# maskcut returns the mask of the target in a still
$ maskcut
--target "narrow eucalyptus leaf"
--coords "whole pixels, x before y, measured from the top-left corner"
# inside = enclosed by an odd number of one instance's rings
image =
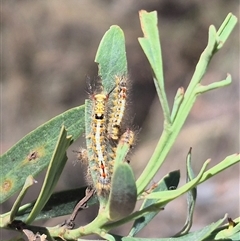
[[[188,233],[192,226],[194,209],[195,207],[197,195],[197,188],[195,187],[193,188],[187,192],[187,217],[185,223],[183,227],[175,236],[179,236]],[[191,165],[192,149],[193,148],[190,148],[186,160],[186,169],[187,175],[186,182],[188,182],[194,179],[195,177],[195,175]]]
[[[67,133],[64,126],[62,126],[57,144],[47,170],[44,181],[40,193],[34,206],[26,221],[29,224],[34,221],[34,220],[43,208],[50,197],[56,185],[65,165],[67,160],[66,151],[70,144],[71,144],[72,140],[71,136],[67,136]]]
[[[203,228],[199,230],[189,233],[183,236],[178,237],[162,238],[147,238],[129,237],[124,237],[116,236],[115,240],[118,241],[204,241],[212,241],[216,239],[208,239],[208,238],[211,233],[212,232],[222,224],[226,218],[226,215],[224,218]]]
[[[171,172],[164,177],[159,183],[153,185],[155,186],[148,191],[152,192],[165,191],[169,190],[176,189],[179,183],[180,177],[180,171],[179,170]],[[141,230],[158,214],[161,209],[159,209],[154,211],[147,213],[149,214],[144,215],[140,218],[136,219],[131,230],[129,234],[129,236],[134,236]],[[148,199],[144,201],[140,209],[141,210],[145,208],[150,206],[150,205],[154,204],[159,200],[153,199]]]
[[[83,105],[69,110],[65,112],[45,123],[24,137],[4,154],[0,158],[0,203],[4,202],[16,192],[21,189],[25,182],[27,176],[31,175],[34,177],[47,167],[51,159],[59,134],[62,125],[64,124],[70,136],[71,134],[74,141],[83,133],[85,127],[84,114],[85,109]]]
[[[36,184],[36,182],[32,176],[30,176],[32,175],[28,176],[24,185],[22,189],[14,203],[10,212],[10,221],[11,223],[14,219],[16,215],[16,214],[18,211],[22,201],[29,187],[33,185],[35,182]]]
[[[85,196],[85,193],[86,187],[82,187],[80,188],[63,191],[56,193],[52,194],[48,201],[44,207],[35,219],[36,220],[48,219],[71,214],[75,206],[78,202],[80,200]],[[22,220],[24,222],[30,213],[36,201],[29,203],[21,207],[20,208],[16,216],[16,219]],[[97,203],[98,201],[95,195],[88,202],[87,204],[89,207]]]

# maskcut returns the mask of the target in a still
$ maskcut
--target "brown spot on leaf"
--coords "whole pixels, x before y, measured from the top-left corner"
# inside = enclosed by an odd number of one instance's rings
[[[44,146],[40,146],[35,148],[33,149],[35,150],[31,150],[27,156],[25,158],[22,163],[22,167],[24,165],[33,164],[38,161],[41,160],[39,159],[45,155],[45,150]]]
[[[40,145],[42,146],[37,146],[39,147],[35,148],[35,152],[37,153],[37,158],[43,157],[45,154],[45,150],[46,152],[45,147],[44,145]]]
[[[29,161],[34,160],[38,157],[38,152],[36,151],[31,151],[28,156],[28,159]]]
[[[7,192],[11,189],[13,184],[11,180],[5,180],[2,185],[2,190],[5,192]]]

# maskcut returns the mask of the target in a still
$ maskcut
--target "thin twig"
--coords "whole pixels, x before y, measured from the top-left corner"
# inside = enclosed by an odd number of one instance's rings
[[[88,207],[87,204],[88,200],[94,195],[95,191],[95,189],[91,189],[88,187],[87,187],[85,192],[85,196],[78,202],[73,211],[71,215],[68,220],[67,220],[60,226],[66,226],[67,229],[73,229],[75,224],[74,225],[74,221],[79,211],[87,208]]]

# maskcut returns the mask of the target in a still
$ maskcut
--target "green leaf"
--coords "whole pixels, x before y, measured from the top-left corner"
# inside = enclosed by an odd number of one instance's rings
[[[114,172],[111,185],[111,189],[108,206],[109,204],[109,216],[110,220],[117,220],[126,216],[130,214],[134,209],[137,199],[137,191],[136,187],[135,180],[132,170],[128,163],[120,163],[122,164],[118,164]]]
[[[95,60],[98,64],[99,74],[101,77],[105,93],[109,93],[115,86],[115,76],[118,75],[118,76],[127,75],[127,65],[125,45],[125,40],[123,32],[118,26],[111,26],[109,30],[105,33],[101,41],[96,54]],[[98,160],[93,160],[91,158],[94,154],[92,146],[93,144],[91,138],[86,138],[90,171],[95,187],[99,181],[99,172],[96,167],[96,163],[98,163]],[[93,102],[90,100],[86,100],[86,109],[85,113],[86,119],[85,118],[86,132],[86,136],[92,136],[94,131],[92,127],[92,116]],[[108,197],[108,195],[99,196],[100,208],[106,205]],[[112,149],[110,145],[107,141],[106,146],[107,150]],[[111,100],[112,102],[111,95],[108,102],[108,106],[111,106]]]
[[[218,44],[217,48],[218,50],[222,47],[233,30],[238,21],[236,16],[235,16],[231,13],[229,13],[220,27],[217,32],[218,38]]]
[[[219,228],[218,229],[213,231],[211,235],[205,241],[212,239],[213,240],[224,240],[239,241],[240,239],[240,223],[236,223],[229,220],[229,224]]]
[[[36,182],[31,175],[29,176],[28,176],[24,185],[20,193],[14,203],[10,212],[10,220],[8,221],[12,222],[14,219],[16,215],[16,214],[18,211],[22,201],[29,187],[33,185],[35,182],[36,184]]]
[[[47,167],[53,153],[61,127],[64,124],[67,129],[69,135],[72,135],[74,141],[83,133],[85,127],[84,116],[84,106],[80,106],[69,110],[50,120],[31,132],[23,138],[4,154],[0,158],[0,167],[1,165],[0,174],[1,177],[0,182],[0,203],[4,202],[16,192],[22,188],[27,177],[27,176],[31,175],[34,177]]]
[[[158,170],[164,162],[167,155],[175,141],[189,113],[195,102],[198,95],[207,91],[208,90],[228,85],[231,81],[231,77],[229,76],[224,80],[210,85],[205,87],[199,85],[204,75],[216,49],[218,45],[217,38],[217,32],[214,26],[210,26],[209,31],[208,39],[208,43],[205,49],[201,55],[196,67],[195,71],[185,93],[183,98],[179,101],[177,95],[177,101],[174,105],[172,117],[173,122],[168,121],[167,118],[168,114],[164,114],[165,118],[164,129],[160,139],[151,158],[148,163],[141,175],[136,182],[137,186],[138,194],[141,194],[148,184],[152,179]],[[152,28],[156,25],[156,21],[154,20],[156,17],[156,13],[147,13],[143,10],[142,15],[150,15],[145,18],[150,19],[144,26],[144,32],[147,25],[155,25]],[[144,50],[148,58],[153,60],[149,60],[150,64],[154,66],[157,57],[150,56],[155,54],[153,50],[150,51]],[[153,48],[154,44],[153,41],[149,41],[148,39],[150,35],[148,34],[143,40],[144,44],[144,48]],[[159,88],[161,91],[161,78],[157,76],[158,82],[155,88]],[[160,98],[160,102],[163,103],[164,102]],[[166,109],[165,113],[168,113],[167,108]],[[155,32],[157,29],[155,26]],[[159,99],[161,96],[159,93]],[[162,103],[162,108],[164,106]],[[148,27],[151,29],[151,26]],[[156,36],[156,34],[152,36]]]
[[[83,187],[75,189],[62,191],[57,193],[52,194],[48,201],[44,207],[35,219],[35,221],[37,220],[48,219],[52,218],[71,214],[75,206],[78,202],[80,200],[85,196],[85,193],[86,187]],[[24,222],[29,215],[36,201],[29,203],[21,207],[18,212],[16,217]],[[89,207],[96,204],[98,201],[95,195],[87,203]]]
[[[141,10],[139,13],[140,20],[141,26],[144,36],[144,38],[138,38],[140,44],[150,63],[155,75],[160,81],[161,87],[165,86],[164,85],[164,81],[162,63],[162,57],[160,43],[159,34],[157,26],[157,13],[156,11],[150,12],[144,11],[146,10]]]
[[[115,82],[113,82],[115,75],[121,76],[123,75],[127,75],[127,63],[125,45],[125,41],[124,34],[120,27],[115,25],[110,27],[110,29],[106,32],[101,41],[96,54],[95,60],[98,64],[99,76],[101,76],[103,85],[107,93],[114,87]]]
[[[160,42],[159,34],[157,24],[158,19],[157,18],[157,12],[155,11],[149,13],[144,10],[139,11],[141,26],[144,36],[144,38],[138,38],[140,44],[153,70],[154,74],[154,82],[160,102],[163,109],[164,120],[167,124],[171,124],[170,113],[167,98],[164,86],[164,80],[163,69],[161,49]]]
[[[35,221],[45,219],[49,219],[57,217],[71,214],[75,206],[78,202],[80,200],[85,196],[85,193],[86,187],[83,187],[75,189],[62,191],[57,193],[52,194],[50,198],[44,207],[35,219]],[[25,222],[36,202],[36,200],[34,201],[26,204],[20,207],[16,215],[16,219]],[[0,227],[6,227],[9,223],[10,216],[10,212],[0,215]],[[87,203],[89,207],[98,203],[98,200],[95,194]]]
[[[180,170],[171,172],[164,177],[157,185],[156,183],[152,189],[152,192],[165,191],[172,189],[176,189],[179,183],[180,175]],[[161,210],[161,207],[160,209],[153,211],[150,212],[144,215],[140,218],[136,219],[131,230],[129,234],[129,236],[134,236],[148,224]],[[148,199],[144,201],[140,209],[141,210],[148,207],[153,204],[156,203],[156,199]]]
[[[199,184],[207,180],[215,175],[216,175],[226,169],[233,165],[234,165],[240,162],[240,154],[236,153],[238,154],[235,154],[228,156],[222,161],[216,165],[205,172],[201,178]]]
[[[145,198],[150,199],[160,199],[159,204],[164,205],[172,200],[185,193],[193,188],[198,185],[206,169],[208,164],[209,164],[210,160],[206,160],[198,175],[192,180],[183,186],[175,190],[171,191],[167,191],[152,193],[145,196]]]
[[[40,193],[34,206],[26,221],[27,224],[29,224],[34,221],[34,220],[43,208],[50,197],[54,189],[65,166],[67,159],[66,151],[70,144],[71,144],[72,140],[71,136],[67,136],[67,133],[64,126],[62,126],[57,144],[51,160],[49,164],[47,172],[45,176],[44,182],[41,189]]]
[[[135,206],[137,198],[137,191],[134,176],[130,165],[126,162],[126,158],[131,148],[129,144],[130,143],[119,141],[116,152],[116,156],[114,162],[114,167],[112,180],[111,185],[111,190],[108,204],[109,208],[109,216],[110,220],[117,220],[126,216],[132,212]],[[121,209],[118,207],[121,206]]]
[[[115,238],[115,241],[201,241],[205,238],[209,236],[209,234],[222,224],[226,218],[225,216],[224,218],[203,228],[203,229],[193,232],[192,232],[180,237],[161,238],[145,238],[127,237],[123,237],[115,235],[112,236]],[[211,241],[209,240],[205,239],[207,240],[205,241]]]
[[[188,191],[187,194],[187,203],[188,209],[187,218],[185,223],[183,227],[175,236],[181,236],[187,233],[188,233],[192,226],[193,216],[195,206],[197,195],[197,188],[195,187]],[[186,164],[187,168],[187,181],[185,182],[188,182],[194,179],[195,175],[192,168],[191,163],[191,152],[192,148],[190,148],[190,150],[187,156]]]

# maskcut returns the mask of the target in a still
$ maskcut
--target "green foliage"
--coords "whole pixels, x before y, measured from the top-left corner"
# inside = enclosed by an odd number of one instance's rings
[[[152,38],[156,38],[158,30],[156,24],[156,12],[147,14],[143,10],[140,14],[140,19],[143,26],[145,38],[140,38],[139,41],[145,53],[151,64],[154,74],[154,81],[164,113],[164,129],[157,146],[152,156],[140,177],[137,181],[138,193],[141,193],[156,173],[163,163],[169,151],[181,129],[198,95],[213,89],[225,86],[231,83],[231,78],[229,74],[226,79],[206,86],[201,85],[200,83],[205,73],[214,52],[216,52],[219,46],[223,42],[219,42],[219,37],[214,26],[210,26],[208,40],[208,44],[201,56],[199,60],[192,78],[185,92],[181,88],[178,92],[176,98],[177,102],[173,104],[174,115],[172,114],[173,119],[171,119],[168,109],[169,109],[166,97],[164,97],[165,93],[162,74],[158,74],[159,64],[161,67],[161,58],[157,57],[152,60],[154,51],[151,51],[152,45],[157,46],[156,40],[160,46],[159,38],[152,40]],[[231,22],[231,24],[224,27],[231,29],[236,25]],[[184,95],[180,102],[179,101],[179,96]],[[156,34],[149,34],[155,30]],[[235,16],[231,18],[236,21]]]
[[[27,135],[23,138],[4,154],[0,158],[0,168],[1,166],[0,175],[1,176],[0,183],[0,203],[2,203],[12,196],[16,192],[20,190],[24,184],[27,177],[31,174],[34,178],[37,175],[48,166],[54,151],[55,146],[58,140],[58,136],[62,125],[64,125],[68,131],[68,135],[72,135],[73,140],[75,140],[81,135],[82,135],[85,127],[84,110],[84,106],[80,106],[67,111],[42,125]]]
[[[113,175],[112,182],[112,189],[110,193],[108,206],[109,204],[109,216],[110,220],[118,220],[130,214],[134,209],[137,199],[137,192],[136,188],[135,179],[132,171],[130,166],[126,163],[122,163],[117,166]]]
[[[160,40],[157,25],[157,12],[140,11],[140,19],[144,37],[139,39],[140,44],[149,61],[153,71],[153,78],[164,115],[163,132],[153,154],[141,175],[136,182],[130,165],[124,161],[129,151],[128,145],[118,146],[111,186],[110,196],[101,197],[93,196],[87,204],[90,207],[99,201],[100,206],[98,215],[92,222],[83,227],[78,227],[72,230],[68,230],[62,226],[47,228],[30,225],[34,220],[47,219],[71,213],[77,201],[85,196],[85,187],[73,190],[67,190],[59,193],[51,194],[59,178],[67,160],[66,151],[70,144],[82,135],[86,126],[86,137],[90,133],[91,113],[92,106],[90,101],[86,100],[85,105],[70,110],[58,116],[36,129],[21,140],[0,158],[1,174],[0,199],[1,203],[10,198],[15,192],[21,191],[14,204],[11,211],[0,216],[0,228],[16,228],[16,220],[20,220],[25,223],[25,229],[34,233],[46,234],[49,241],[61,237],[66,240],[75,240],[90,234],[97,234],[107,240],[141,241],[145,240],[158,241],[174,240],[178,241],[193,240],[217,240],[227,238],[231,240],[238,240],[240,234],[239,229],[239,220],[235,220],[233,224],[221,226],[225,221],[226,217],[195,232],[189,232],[192,225],[192,217],[197,196],[197,185],[240,161],[239,155],[235,154],[229,156],[215,166],[207,170],[207,166],[210,160],[205,161],[198,175],[195,176],[191,167],[191,151],[187,157],[187,183],[178,189],[180,171],[172,171],[146,192],[147,186],[160,168],[174,143],[198,95],[216,88],[223,87],[231,83],[231,78],[230,74],[224,80],[204,86],[200,84],[212,57],[223,45],[237,22],[236,16],[229,14],[217,32],[214,26],[209,27],[208,43],[199,60],[192,78],[185,92],[182,87],[177,91],[172,109],[170,110],[164,86]],[[127,65],[124,35],[121,29],[117,26],[112,26],[105,34],[99,46],[95,60],[98,64],[99,70],[105,92],[108,93],[114,86],[114,75],[127,75]],[[170,202],[184,193],[188,193],[188,212],[186,222],[181,231],[173,237],[168,238],[144,239],[133,237],[142,229]],[[21,202],[29,187],[34,184],[34,177],[46,168],[48,167],[42,189],[37,200],[25,205],[21,206]],[[127,237],[122,237],[109,233],[112,229],[131,221],[135,221]],[[142,206],[137,210],[133,212],[137,200],[143,200]],[[93,172],[92,177],[95,184],[98,178]],[[88,148],[89,156],[93,151]],[[86,139],[89,148],[88,137]]]
[[[127,65],[125,45],[125,41],[124,34],[120,27],[116,26],[111,26],[109,30],[106,32],[101,41],[95,58],[95,62],[98,63],[99,75],[102,79],[102,83],[107,93],[114,87],[114,79],[113,79],[115,75],[123,76],[123,75],[127,74]]]
[[[41,211],[35,219],[35,221],[39,220],[50,219],[55,217],[67,215],[71,213],[75,206],[77,202],[85,196],[85,191],[86,187],[82,187],[75,189],[67,190],[52,194],[50,198]],[[27,204],[20,207],[16,215],[16,219],[19,220],[19,219],[25,221],[29,215],[35,204],[35,201],[32,202]],[[88,207],[92,206],[97,203],[97,198],[95,195],[93,198],[88,201]],[[4,216],[8,216],[9,214],[10,213],[6,213]]]
[[[183,235],[186,233],[188,233],[192,225],[194,209],[196,201],[197,195],[197,189],[198,188],[194,187],[187,193],[187,199],[188,209],[187,218],[185,224],[182,229],[177,235]],[[191,148],[188,154],[186,166],[187,166],[187,178],[186,182],[188,182],[194,179],[195,175],[191,166]]]
[[[174,189],[178,186],[180,178],[180,171],[173,171],[168,174],[156,184],[153,187],[150,191],[153,193],[158,192],[168,191],[169,190]],[[129,234],[129,236],[134,236],[150,222],[159,212],[163,207],[159,207],[155,209],[157,210],[150,211],[140,217],[141,218],[136,219],[131,230]],[[139,210],[140,211],[141,211],[150,206],[156,204],[155,199],[145,199],[142,205]]]
[[[66,151],[69,146],[70,145],[72,140],[71,136],[67,137],[67,133],[63,125],[60,132],[60,134],[59,139],[56,145],[56,149],[54,151],[53,156],[49,164],[42,188],[34,206],[26,221],[27,224],[33,222],[38,215],[49,199],[58,181],[67,160]]]

